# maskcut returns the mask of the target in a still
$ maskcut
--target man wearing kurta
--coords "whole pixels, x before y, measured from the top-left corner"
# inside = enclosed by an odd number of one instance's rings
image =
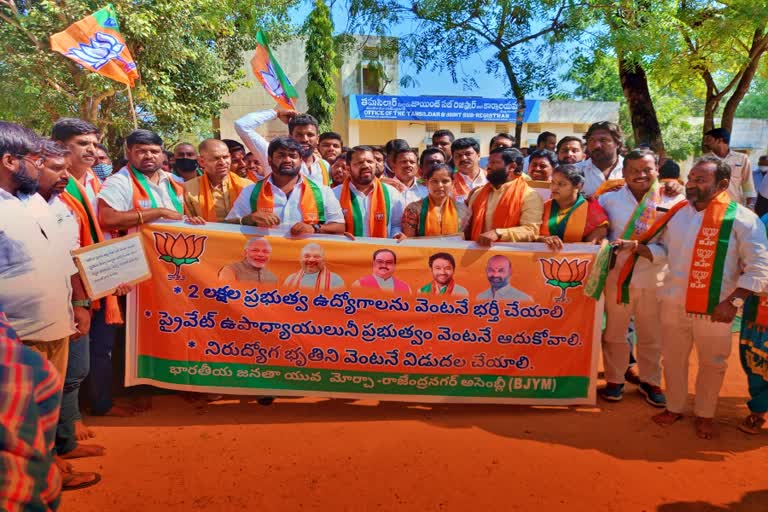
[[[208,222],[224,222],[235,201],[244,188],[254,182],[230,172],[230,157],[229,150],[224,142],[216,139],[206,139],[199,146],[199,162],[204,172],[203,175],[184,183],[184,202],[188,215],[201,217]]]
[[[627,251],[619,252],[615,265],[608,275],[605,291],[606,327],[603,336],[603,357],[607,386],[597,391],[600,397],[610,401],[620,401],[623,397],[625,374],[632,346],[626,340],[631,317],[635,318],[640,385],[638,389],[652,406],[664,407],[666,399],[661,390],[661,335],[657,287],[661,286],[667,270],[666,259],[663,249],[652,244],[653,261],[644,258],[637,261],[631,274],[624,267],[633,265],[634,256]],[[614,246],[633,246],[640,243],[651,228],[674,204],[685,201],[684,196],[669,197],[661,193],[663,188],[658,181],[658,158],[651,150],[637,149],[626,155],[623,161],[623,176],[626,183],[621,189],[601,195],[598,201],[608,215],[610,222],[608,237]]]
[[[686,188],[688,203],[673,216],[661,236],[661,243],[667,252],[670,272],[660,293],[661,305],[662,347],[664,374],[667,387],[667,409],[653,418],[659,424],[668,425],[682,418],[687,400],[689,357],[694,344],[698,355],[698,367],[695,391],[696,430],[699,437],[710,440],[715,434],[713,419],[731,348],[731,325],[738,310],[750,293],[764,292],[768,286],[768,243],[764,226],[752,212],[729,197],[730,168],[724,161],[713,157],[701,157],[689,172]]]
[[[488,246],[495,242],[528,242],[535,241],[539,233],[543,212],[543,201],[537,192],[528,186],[521,173],[523,156],[516,148],[497,148],[491,151],[488,162],[487,184],[473,190],[468,199],[468,205],[472,211],[471,218],[466,234],[466,239],[475,241],[481,245]]]

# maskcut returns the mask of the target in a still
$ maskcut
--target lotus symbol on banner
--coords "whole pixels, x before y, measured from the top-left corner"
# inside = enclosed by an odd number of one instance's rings
[[[571,260],[563,259],[559,261],[553,258],[551,259],[540,259],[542,270],[547,284],[561,289],[561,295],[555,299],[555,302],[568,302],[566,295],[567,289],[581,286],[586,278],[589,260]]]
[[[173,264],[175,268],[174,274],[168,274],[168,280],[183,280],[181,273],[181,266],[198,263],[205,248],[205,243],[208,237],[206,236],[184,235],[180,233],[174,236],[168,233],[154,233],[155,241],[155,247],[159,255],[160,260]]]
[[[81,62],[85,65],[91,66],[94,70],[98,70],[112,60],[118,60],[121,64],[123,69],[126,73],[136,68],[135,63],[128,63],[121,58],[120,54],[126,46],[121,43],[112,35],[102,32],[96,32],[95,36],[90,39],[89,44],[80,43],[78,48],[70,48],[67,55]]]

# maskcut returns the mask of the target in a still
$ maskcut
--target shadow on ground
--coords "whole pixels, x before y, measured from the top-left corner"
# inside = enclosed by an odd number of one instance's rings
[[[702,502],[682,502],[670,503],[661,505],[657,508],[657,512],[765,512],[768,508],[768,490],[746,492],[738,503],[731,503],[725,506],[717,506],[710,503]]]

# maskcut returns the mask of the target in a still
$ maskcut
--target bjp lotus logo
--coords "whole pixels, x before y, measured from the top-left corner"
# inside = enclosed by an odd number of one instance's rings
[[[553,258],[551,259],[540,259],[542,270],[547,284],[561,289],[561,295],[555,299],[555,302],[568,302],[566,295],[567,289],[577,287],[582,285],[587,276],[588,260],[571,260],[563,259],[559,261]]]
[[[200,262],[200,257],[204,251],[207,236],[184,235],[180,233],[174,236],[168,233],[160,233],[154,232],[155,246],[160,260],[171,263],[175,266],[175,273],[167,275],[169,280],[180,280],[184,279],[181,275],[181,266]]]

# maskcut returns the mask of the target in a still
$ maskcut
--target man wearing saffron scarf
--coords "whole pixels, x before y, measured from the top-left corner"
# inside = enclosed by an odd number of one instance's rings
[[[456,139],[451,146],[451,153],[453,156],[453,162],[458,172],[454,176],[454,196],[457,202],[465,202],[473,189],[481,187],[488,182],[486,174],[479,164],[479,157],[480,147],[479,143],[476,139],[467,137]]]
[[[206,139],[198,146],[199,156],[199,162],[204,171],[203,175],[184,183],[184,201],[188,215],[204,218],[206,222],[224,222],[228,214],[242,190],[253,182],[230,172],[230,156],[229,149],[223,141],[215,139]]]
[[[302,249],[300,259],[301,269],[297,272],[292,274],[287,277],[283,284],[286,287],[293,290],[303,289],[318,292],[340,289],[344,287],[345,283],[339,275],[330,271],[327,267],[324,249],[318,243],[309,243]]]
[[[157,134],[148,130],[138,129],[130,133],[126,139],[126,155],[128,162],[124,167],[105,181],[99,195],[98,214],[102,229],[106,231],[132,231],[142,224],[159,220],[182,220],[184,216],[183,198],[184,188],[173,179],[171,174],[161,169],[163,158],[163,141]],[[204,223],[202,219],[191,217],[188,221],[195,224]]]
[[[80,184],[86,195],[87,199],[95,209],[97,205],[97,196],[101,188],[101,181],[95,174],[92,169],[97,162],[98,149],[100,133],[95,126],[83,120],[74,118],[61,118],[53,125],[51,137],[53,141],[57,142],[64,146],[68,151],[67,159],[69,164],[69,171],[72,177]]]
[[[428,260],[432,276],[432,281],[419,289],[418,294],[435,295],[445,295],[459,297],[465,297],[469,295],[468,290],[455,282],[454,277],[456,265],[454,257],[450,253],[440,252],[431,255]]]
[[[293,235],[318,233],[331,234],[342,234],[344,230],[344,218],[339,203],[329,187],[317,184],[301,174],[301,145],[292,138],[284,136],[271,141],[268,148],[269,161],[272,171],[268,177],[243,189],[226,218],[227,222],[266,228],[288,227]]]
[[[393,237],[400,232],[402,215],[404,207],[403,196],[392,187],[375,177],[376,163],[372,148],[368,146],[356,146],[347,153],[346,158],[350,174],[343,184],[333,188],[334,195],[339,201],[345,221],[345,231],[355,236],[386,238]]]
[[[489,246],[495,242],[526,242],[535,241],[539,233],[543,212],[543,201],[537,192],[528,185],[522,175],[522,166],[523,156],[517,149],[500,147],[493,150],[489,157],[487,178],[488,184],[473,190],[468,199],[467,203],[471,210],[471,218],[466,234],[467,240],[472,240],[483,246]]]
[[[614,268],[609,272],[605,289],[606,328],[603,337],[603,357],[607,386],[597,391],[600,397],[611,402],[623,399],[626,368],[632,347],[627,341],[627,333],[632,315],[635,319],[640,384],[638,390],[645,396],[648,403],[656,407],[665,407],[666,400],[661,390],[661,333],[657,289],[662,285],[667,269],[665,252],[653,244],[649,246],[654,257],[652,261],[642,258],[637,261],[631,273],[620,280],[623,269],[632,255],[625,251],[619,254]],[[635,149],[623,158],[623,176],[626,184],[617,191],[608,192],[600,196],[599,203],[605,210],[610,220],[608,239],[616,246],[632,246],[646,234],[653,224],[676,204],[685,201],[684,196],[669,197],[663,194],[663,188],[658,181],[658,156],[649,149]]]
[[[411,287],[406,283],[394,277],[397,261],[397,257],[394,251],[387,249],[379,249],[373,253],[372,261],[373,265],[373,273],[363,277],[352,283],[352,287],[362,287],[382,290],[399,294],[411,294]]]
[[[288,125],[288,134],[301,146],[301,173],[319,185],[330,186],[330,163],[315,155],[318,145],[318,122],[314,117],[308,114],[301,114],[292,110],[279,110],[255,111],[235,121],[235,130],[251,152],[261,160],[265,168],[267,168],[269,158],[267,141],[255,130],[260,126],[270,120],[278,119]]]
[[[686,187],[687,204],[676,213],[667,224],[660,241],[668,256],[669,271],[664,287],[660,289],[663,363],[667,392],[667,410],[653,418],[659,425],[669,425],[681,419],[687,402],[689,360],[692,349],[696,346],[698,365],[695,392],[696,433],[700,438],[710,439],[716,434],[713,420],[731,349],[731,323],[749,294],[764,292],[768,287],[768,243],[764,226],[751,211],[731,199],[728,193],[731,171],[727,163],[715,157],[703,157],[696,161],[688,176]],[[641,256],[648,257],[650,250],[641,244],[636,250]]]

